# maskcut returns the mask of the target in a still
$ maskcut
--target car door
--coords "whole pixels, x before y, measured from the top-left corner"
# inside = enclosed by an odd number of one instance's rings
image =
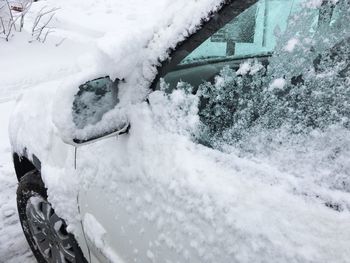
[[[187,108],[187,97],[193,98],[203,82],[211,83],[220,75],[225,67],[243,78],[243,82],[259,89],[266,70],[268,58],[273,51],[276,43],[274,35],[276,29],[285,30],[291,14],[300,11],[300,1],[259,1],[240,14],[229,17],[224,26],[217,26],[208,37],[208,27],[204,26],[197,36],[203,33],[206,37],[196,46],[190,41],[180,47],[172,55],[173,60],[162,68],[153,86],[154,91],[147,100],[129,108],[130,128],[129,133],[105,139],[79,148],[77,154],[77,170],[87,179],[79,195],[80,210],[86,238],[92,254],[93,262],[231,262],[234,257],[234,249],[229,253],[230,249],[225,237],[231,230],[225,230],[221,221],[212,215],[213,211],[200,209],[203,204],[211,202],[210,195],[204,203],[190,202],[197,199],[185,199],[186,194],[197,197],[196,188],[191,185],[192,174],[198,174],[201,167],[207,167],[206,163],[212,162],[207,156],[193,153],[197,143],[212,146],[209,138],[204,136],[189,146],[184,143],[192,140],[186,130],[178,130],[178,125],[190,125],[192,119],[182,112],[177,115],[162,100],[169,94],[171,102],[181,102],[180,108],[191,111],[191,107]],[[202,96],[200,103],[205,108],[211,103],[211,111],[199,114],[203,122],[208,122],[216,135],[232,118],[225,118],[233,112],[232,101],[226,105]],[[159,123],[164,126],[171,125],[174,129],[157,130]],[[176,92],[187,85],[183,83],[189,84],[191,88],[183,93]],[[220,174],[220,169],[213,161],[214,172]],[[227,116],[216,122],[219,116]],[[181,118],[186,124],[177,122]],[[161,111],[168,113],[164,115]]]

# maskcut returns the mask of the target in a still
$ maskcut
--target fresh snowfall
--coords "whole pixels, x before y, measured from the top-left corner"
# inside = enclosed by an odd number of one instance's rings
[[[97,229],[94,215],[87,213],[81,219],[76,207],[76,192],[98,185],[105,193],[114,194],[110,201],[137,215],[128,227],[143,230],[136,222],[147,222],[157,228],[158,234],[145,250],[145,258],[138,258],[135,251],[135,262],[157,262],[156,253],[158,243],[164,243],[186,258],[191,251],[207,262],[283,262],[350,262],[350,99],[349,40],[337,51],[344,59],[321,53],[326,59],[318,63],[316,73],[306,70],[315,65],[315,60],[310,61],[314,39],[308,38],[309,29],[295,33],[292,27],[279,38],[267,70],[258,60],[245,60],[236,71],[227,67],[223,68],[213,82],[201,85],[196,95],[186,91],[191,89],[190,84],[178,83],[179,88],[169,93],[167,84],[161,81],[160,89],[150,94],[148,88],[157,74],[157,65],[169,57],[169,51],[197,30],[203,22],[225,2],[221,0],[41,0],[33,2],[24,0],[0,0],[0,17],[15,20],[15,26],[0,33],[0,194],[0,263],[32,263],[36,262],[23,233],[19,220],[16,202],[17,181],[12,161],[12,153],[27,149],[41,160],[43,181],[48,188],[48,198],[58,215],[64,218],[70,232],[77,234],[81,222],[86,229],[86,237],[113,262],[121,262],[102,238],[106,231],[113,231],[113,226]],[[120,81],[120,103],[92,125],[77,129],[72,120],[72,101],[81,83],[107,75]],[[68,167],[74,158],[73,153],[65,159],[54,155],[55,137],[66,143],[72,138],[83,139],[107,132],[115,123],[123,121],[123,116],[128,116],[131,125],[129,141],[120,137],[120,150],[112,147],[108,140],[82,147],[78,154],[82,161],[77,163],[78,174]],[[235,114],[230,114],[229,105],[222,103],[213,117],[204,110],[198,114],[199,97],[206,98],[208,105],[217,105],[219,97],[224,103],[233,85],[249,103],[240,103]],[[320,49],[329,45],[342,33],[350,39],[350,12],[339,12],[338,20],[343,21],[334,34],[329,34]],[[306,21],[311,13],[322,5],[323,0],[302,1],[306,14],[298,16]],[[305,69],[302,80],[288,98],[282,94],[293,89],[289,85],[299,69]],[[219,133],[208,126],[209,122],[218,126],[230,123],[230,127]],[[242,95],[239,88],[249,80],[251,90]],[[249,117],[258,111],[264,113],[254,125]],[[331,4],[339,8],[338,2],[346,6],[346,0],[330,0]],[[187,244],[180,243],[185,235],[194,238]],[[294,28],[304,28],[296,17],[293,21]],[[289,63],[293,55],[298,57],[297,62]],[[182,230],[177,235],[171,236],[180,226]],[[62,167],[55,166],[55,160],[60,160]],[[11,14],[6,11],[6,5],[11,5]],[[337,85],[337,91],[326,88]],[[209,91],[216,96],[208,97]],[[335,60],[337,66],[330,66]],[[110,156],[117,156],[115,162]]]

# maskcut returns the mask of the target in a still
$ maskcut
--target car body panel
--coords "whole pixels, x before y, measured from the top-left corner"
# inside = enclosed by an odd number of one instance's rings
[[[77,170],[81,169],[91,182],[80,194],[80,205],[83,218],[93,215],[95,227],[91,224],[84,224],[85,233],[87,227],[98,229],[101,225],[104,230],[100,237],[103,244],[101,248],[95,234],[90,235],[96,240],[89,240],[89,233],[87,237],[92,254],[102,263],[113,262],[213,262],[214,258],[219,262],[231,262],[233,256],[227,252],[228,247],[221,247],[205,239],[205,235],[213,240],[230,238],[235,233],[228,231],[223,233],[221,227],[200,216],[201,209],[197,209],[191,198],[186,202],[181,195],[174,195],[171,182],[163,179],[168,177],[167,167],[172,159],[174,168],[179,166],[183,159],[178,157],[179,151],[170,147],[165,163],[159,164],[159,160],[154,160],[155,165],[149,165],[150,157],[142,154],[151,145],[143,144],[143,140],[136,142],[133,136],[141,126],[131,129],[131,135],[123,135],[117,138],[110,138],[92,145],[80,148],[78,154],[82,159],[77,158]],[[102,161],[97,158],[91,160],[92,154],[98,156],[107,150],[109,155],[104,157]],[[108,171],[104,171],[103,166],[113,163],[113,167],[108,167]],[[186,177],[191,174],[185,168],[182,176]],[[190,187],[186,178],[184,182],[184,189]],[[154,175],[164,173],[164,178],[158,178]],[[187,152],[192,158],[196,158],[192,152]],[[184,191],[190,194],[190,189]]]
[[[82,216],[94,214],[95,224],[99,224],[105,228],[105,232],[102,237],[104,245],[102,250],[87,234],[88,242],[91,248],[91,252],[103,263],[112,262],[157,262],[161,261],[166,262],[202,262],[190,246],[190,238],[176,230],[176,226],[177,220],[161,226],[161,219],[156,217],[164,217],[166,222],[168,215],[164,212],[167,206],[170,210],[173,205],[162,198],[161,193],[150,191],[150,185],[141,184],[136,181],[124,181],[125,177],[118,178],[118,174],[113,175],[113,177],[105,180],[109,180],[111,188],[101,192],[100,173],[95,173],[96,179],[86,190],[80,192],[80,204]],[[117,163],[121,165],[130,162],[125,145],[129,139],[127,135],[122,135],[119,139],[112,138],[89,147],[86,151],[98,153],[99,149],[105,149],[106,146],[117,149],[116,151],[111,150],[111,155],[104,158],[106,162],[114,162],[118,159]],[[173,240],[164,238],[170,233],[178,236],[173,239],[182,244],[171,244]],[[162,228],[168,226],[168,233],[163,233]],[[89,174],[86,167],[81,167],[85,170],[85,174]],[[185,213],[179,208],[178,214]],[[84,155],[82,148],[79,154]],[[84,225],[85,230],[88,225]],[[139,165],[136,161],[135,166]],[[121,155],[125,155],[124,159]]]

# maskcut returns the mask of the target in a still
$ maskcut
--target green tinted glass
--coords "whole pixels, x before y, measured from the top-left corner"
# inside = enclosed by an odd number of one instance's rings
[[[276,44],[275,33],[279,31],[281,32],[285,31],[289,17],[300,10],[300,2],[303,0],[264,0],[258,2],[227,24],[203,43],[183,60],[180,64],[190,64],[195,62],[216,59],[250,57],[265,55],[272,52]]]

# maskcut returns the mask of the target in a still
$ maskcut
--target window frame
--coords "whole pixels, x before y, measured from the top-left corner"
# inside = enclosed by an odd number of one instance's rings
[[[233,19],[238,16],[248,8],[256,3],[260,0],[226,0],[218,11],[213,13],[209,15],[209,19],[207,21],[203,20],[201,26],[198,30],[188,37],[183,41],[178,43],[174,49],[170,51],[169,58],[161,63],[161,65],[157,67],[157,74],[150,87],[151,91],[155,91],[158,83],[165,75],[174,70],[179,63],[189,54],[193,51],[216,32],[223,27]]]

